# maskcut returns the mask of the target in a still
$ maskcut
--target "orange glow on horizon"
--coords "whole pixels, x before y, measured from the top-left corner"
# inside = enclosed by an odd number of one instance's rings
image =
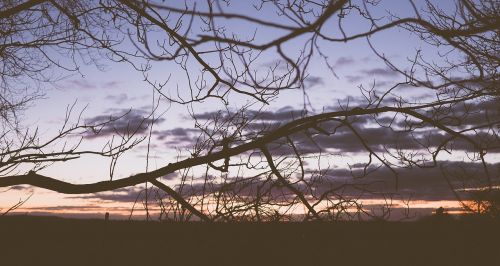
[[[98,206],[96,203],[82,206],[39,206],[21,207],[13,211],[8,215],[35,215],[68,217],[87,218],[102,218],[106,212],[110,213],[112,219],[129,219],[132,209],[132,203],[102,202]],[[428,216],[434,214],[436,209],[440,207],[444,208],[446,213],[454,215],[466,214],[466,212],[459,201],[448,200],[430,201],[420,200],[410,201],[409,207],[410,211],[418,218]],[[376,214],[376,206],[386,204],[386,200],[381,199],[360,200],[365,211],[369,211],[374,208]],[[398,200],[394,200],[388,205],[396,216],[406,208],[405,202]],[[146,213],[144,208],[140,202],[135,205],[131,219],[145,217]],[[154,219],[160,215],[160,209],[155,202],[150,202],[148,209],[150,216]],[[287,214],[294,215],[303,215],[307,209],[299,205]],[[212,211],[211,204],[206,204],[202,212],[207,213]],[[356,212],[356,208],[351,208],[346,212]],[[325,204],[321,203],[317,207],[318,211]],[[472,202],[463,202],[467,204]]]

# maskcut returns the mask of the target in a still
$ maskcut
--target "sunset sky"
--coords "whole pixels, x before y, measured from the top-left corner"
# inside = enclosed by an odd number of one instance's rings
[[[62,79],[43,86],[44,97],[31,103],[21,115],[24,130],[38,130],[42,138],[51,138],[63,126],[68,108],[72,108],[69,123],[76,123],[81,112],[81,121],[89,124],[101,122],[110,117],[125,116],[96,135],[89,132],[83,135],[82,149],[100,150],[118,133],[125,133],[127,126],[140,127],[137,137],[148,136],[151,119],[156,120],[152,128],[148,162],[146,162],[148,139],[123,155],[117,162],[113,179],[123,178],[133,174],[153,170],[188,156],[200,132],[194,126],[193,115],[201,123],[209,121],[219,110],[231,112],[249,104],[248,113],[261,111],[254,121],[256,127],[262,124],[274,125],[292,120],[305,114],[310,115],[348,107],[363,106],[364,99],[360,88],[374,88],[382,94],[398,82],[405,82],[405,77],[391,69],[371,50],[366,38],[360,38],[346,43],[317,41],[334,73],[327,66],[323,57],[316,53],[309,64],[303,89],[281,91],[269,105],[256,102],[248,96],[229,94],[229,106],[215,98],[185,105],[169,102],[160,96],[144,79],[143,73],[135,70],[128,63],[116,63],[102,57],[100,69],[92,64],[86,65],[79,61],[80,73],[69,73],[56,69],[54,74]],[[443,171],[450,175],[459,174],[459,169],[484,179],[481,163],[469,160],[470,146],[456,141],[453,153],[440,153],[438,159],[444,167],[399,169],[399,186],[396,191],[391,171],[382,167],[365,178],[355,179],[364,170],[358,166],[368,160],[367,153],[355,137],[339,130],[338,134],[316,140],[324,157],[319,159],[311,157],[319,150],[302,136],[294,136],[303,142],[302,151],[312,156],[306,160],[307,170],[312,172],[321,168],[327,176],[339,182],[373,182],[381,192],[396,193],[392,200],[396,208],[402,207],[407,199],[418,215],[429,214],[433,209],[442,206],[452,211],[458,211],[460,206],[443,175]],[[28,186],[0,188],[0,209],[4,210],[33,193],[30,199],[13,213],[48,214],[76,217],[97,217],[108,211],[116,218],[127,217],[144,184],[114,191],[79,195],[66,195]],[[441,64],[453,57],[453,53],[443,56],[449,48],[436,49],[405,30],[397,27],[374,35],[369,39],[375,49],[402,69],[408,70],[417,50],[426,61]],[[434,146],[444,137],[439,131],[417,131],[411,136],[379,126],[369,119],[360,119],[355,124],[368,143],[377,151],[384,153],[384,149],[420,152],[414,139],[435,141]],[[38,173],[74,183],[91,183],[110,179],[110,159],[86,155],[76,160],[56,163]],[[148,78],[159,83],[167,81],[166,90],[172,94],[188,95],[186,75],[175,62],[150,62],[151,70],[147,72]],[[242,39],[254,35],[257,42],[273,39],[283,33],[277,30],[263,29],[249,23],[221,21],[228,33],[240,35]],[[416,16],[409,1],[382,1],[379,6],[369,7],[374,17],[381,17],[380,25],[389,20],[388,14],[401,17]],[[437,95],[431,90],[417,87],[401,86],[393,92],[385,103],[390,105],[398,95],[410,102],[423,102],[433,100]],[[500,108],[493,103],[470,104],[475,116],[467,119],[470,126],[484,118],[485,107],[493,111],[487,115],[500,119]],[[347,17],[343,30],[350,35],[368,30],[370,25],[352,15]],[[486,155],[489,170],[497,183],[500,171],[500,150]],[[233,1],[226,11],[248,15],[252,8],[250,1]],[[287,43],[283,50],[292,57],[304,47],[306,39],[299,37]],[[264,68],[279,60],[274,50],[265,52],[256,64]],[[259,18],[281,22],[282,18],[275,15],[271,7],[255,14]],[[382,204],[388,200],[372,195],[364,199],[366,206]],[[161,179],[167,184],[175,188],[181,173]],[[445,10],[454,10],[454,0],[438,1],[438,6]],[[129,40],[125,40],[121,49],[136,50]],[[135,207],[137,216],[143,215],[142,204],[140,200]],[[331,33],[338,34],[339,29],[332,19]],[[70,144],[79,141],[78,135],[65,139]],[[193,169],[187,175],[195,175],[204,169]],[[159,32],[152,35],[159,40],[166,38]],[[287,154],[286,150],[277,150],[273,155]],[[198,76],[199,67],[195,65],[193,77]],[[54,150],[61,148],[65,141],[54,145]],[[197,8],[207,8],[200,2]],[[146,63],[137,59],[138,65]],[[61,62],[68,60],[61,56]],[[196,22],[193,31],[197,31]],[[154,110],[153,116],[147,116]],[[146,120],[146,126],[140,124]],[[238,173],[229,171],[229,175]],[[401,121],[401,116],[394,121]]]

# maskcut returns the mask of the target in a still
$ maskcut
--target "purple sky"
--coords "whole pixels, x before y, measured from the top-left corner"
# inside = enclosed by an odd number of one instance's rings
[[[32,129],[38,127],[42,137],[47,138],[56,133],[65,118],[66,108],[76,103],[71,121],[75,121],[79,112],[83,110],[82,120],[90,123],[99,121],[112,115],[117,116],[130,111],[125,117],[114,125],[115,129],[127,125],[132,125],[147,116],[159,96],[144,79],[142,73],[136,71],[128,64],[111,62],[103,58],[104,71],[92,65],[82,65],[80,72],[71,74],[59,81],[45,87],[45,97],[33,103],[23,114],[24,127]],[[317,54],[313,57],[308,69],[309,76],[305,82],[305,90],[284,91],[268,105],[254,103],[250,109],[263,111],[260,121],[277,122],[289,120],[293,114],[304,107],[304,91],[308,95],[306,107],[309,114],[316,114],[326,110],[338,109],[340,104],[345,105],[348,101],[355,105],[362,97],[359,86],[369,87],[373,85],[380,91],[385,91],[394,84],[406,80],[403,76],[391,70],[371,50],[365,38],[346,43],[332,43],[319,40],[319,46],[333,68],[334,74],[327,68],[323,59]],[[219,110],[227,108],[233,111],[252,101],[249,97],[231,94],[229,106],[213,99],[187,105],[171,103],[160,97],[158,109],[154,113],[157,120],[153,128],[150,156],[149,170],[164,166],[178,157],[184,158],[188,153],[196,133],[190,112],[199,117],[208,117]],[[126,189],[113,195],[102,194],[75,196],[58,194],[41,189],[19,188],[0,193],[0,208],[6,208],[35,190],[34,195],[18,212],[94,213],[105,211],[128,212],[139,190],[138,186]],[[370,40],[379,53],[391,59],[393,63],[404,69],[408,68],[410,60],[419,49],[426,60],[439,63],[444,63],[439,50],[420,41],[418,37],[398,28],[394,28],[375,35]],[[405,195],[412,195],[417,204],[427,201],[437,201],[419,208],[433,208],[444,204],[452,207],[457,206],[439,169],[402,171],[400,192]],[[55,164],[43,170],[42,174],[77,183],[89,183],[109,179],[109,159],[86,156],[74,161]],[[367,160],[366,154],[350,136],[339,135],[335,140],[325,140],[322,144],[331,154],[320,163],[322,167],[330,166],[329,175],[333,178],[350,178],[348,167]],[[148,72],[148,78],[160,82],[170,79],[165,89],[175,92],[178,85],[182,94],[187,91],[186,76],[174,62],[151,62],[152,70]],[[146,141],[125,155],[118,161],[114,179],[121,178],[146,170]],[[381,5],[371,8],[373,16],[387,16],[388,12],[402,17],[414,14],[409,1],[381,1]],[[389,135],[369,121],[360,121],[359,126],[373,144],[391,146],[399,136]],[[453,154],[440,157],[450,169],[463,165],[472,170],[478,165],[463,163],[467,149],[463,147],[456,150]],[[403,87],[393,92],[410,100],[432,99],[434,93],[429,90]],[[113,135],[104,130],[101,137],[86,137],[81,147],[99,150]],[[228,32],[248,37],[254,33],[255,27],[246,23],[225,23]],[[365,31],[369,25],[353,16],[352,21],[348,17],[344,30],[349,34]],[[287,43],[283,50],[292,57],[303,47],[305,39],[297,38]],[[274,38],[280,32],[267,29],[257,29],[256,40],[263,41]],[[380,170],[368,178],[385,182],[388,190],[393,187],[387,171]],[[234,1],[227,11],[248,13],[249,8],[244,1]],[[257,63],[264,66],[277,60],[275,51],[268,51]],[[500,157],[498,153],[487,155],[492,169],[500,169]],[[454,0],[439,1],[440,7],[446,10],[454,9]],[[272,11],[267,13],[259,13],[264,19],[274,15]],[[402,140],[409,150],[414,149],[410,141]],[[159,40],[166,38],[160,32],[152,35]],[[122,46],[127,49],[135,49],[126,41]],[[331,33],[338,32],[338,27],[332,23]],[[165,180],[170,185],[175,186],[176,180]],[[304,149],[310,148],[304,139]],[[140,132],[147,135],[148,127]],[[277,22],[282,18],[275,16]]]

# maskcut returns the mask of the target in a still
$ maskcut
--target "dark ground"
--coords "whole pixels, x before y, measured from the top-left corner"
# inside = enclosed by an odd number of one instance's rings
[[[469,219],[458,221],[451,219],[430,219],[418,222],[308,223],[241,223],[229,224],[136,222],[68,219],[24,216],[0,217],[0,265],[199,265],[402,265],[500,265],[500,223],[488,220]]]

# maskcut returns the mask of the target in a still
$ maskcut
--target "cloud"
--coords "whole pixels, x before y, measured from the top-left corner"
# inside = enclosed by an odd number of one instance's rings
[[[366,69],[361,71],[361,74],[356,74],[346,75],[345,77],[349,83],[358,83],[365,79],[374,78],[379,78],[384,77],[388,78],[395,77],[399,75],[399,73],[391,69],[387,68],[374,68],[370,69]],[[384,86],[388,85],[388,83],[383,81],[377,81],[377,85],[380,86]]]
[[[315,169],[306,169],[305,183],[301,182],[294,183],[295,188],[308,195],[312,193],[317,197],[333,189],[342,187],[342,190],[335,190],[336,195],[341,195],[345,198],[369,199],[399,195],[405,197],[412,195],[412,200],[457,200],[442,173],[446,173],[454,189],[483,186],[487,183],[486,175],[481,163],[452,161],[438,161],[438,166],[430,168],[397,168],[399,188],[395,189],[395,178],[392,172],[386,167],[381,167],[377,169],[370,167],[371,173],[363,178],[363,164],[354,165],[352,169],[342,168],[332,168],[323,172],[320,176]],[[173,188],[183,196],[187,197],[218,192],[222,192],[239,197],[255,197],[258,191],[263,195],[270,196],[277,201],[290,199],[296,197],[294,193],[280,183],[275,177],[270,180],[259,178],[230,177],[222,183],[209,182],[205,184],[201,182],[186,182],[180,192],[178,186]],[[127,187],[108,192],[102,192],[83,195],[70,196],[67,198],[91,200],[98,202],[122,202],[129,203],[143,200],[143,187]],[[492,177],[491,181],[493,185],[500,184],[500,163],[486,165]],[[171,180],[179,178],[178,174],[174,174],[165,178]],[[464,192],[458,191],[463,198],[466,199],[471,195]],[[466,176],[475,183],[469,183],[459,177]],[[215,180],[215,176],[209,176],[207,180]]]
[[[345,152],[366,152],[362,140],[375,152],[384,152],[386,148],[409,149],[418,149],[422,146],[417,143],[411,134],[392,130],[388,128],[365,128],[361,125],[353,126],[361,137],[361,141],[350,129],[344,126],[338,128],[334,134],[329,135],[317,134],[308,136],[303,132],[293,134],[291,138],[299,152],[303,154],[311,153],[315,153],[329,149],[336,149]],[[294,153],[293,148],[284,143],[281,146],[275,145],[276,150],[272,150],[275,155],[289,155]],[[329,126],[319,125],[324,129],[332,132],[334,127],[341,125],[337,123],[328,123]]]
[[[81,199],[92,200],[102,202],[100,201],[117,202],[123,202],[127,203],[131,202],[135,202],[138,196],[143,190],[142,188],[132,187],[125,187],[127,188],[122,188],[111,191],[94,193],[90,194],[71,196],[65,197],[72,199]]]
[[[496,124],[496,125],[500,124],[500,99],[496,98],[478,102],[466,103],[460,103],[452,106],[447,110],[442,111],[448,111],[442,114],[441,122],[449,126],[459,126],[463,127],[472,126],[477,126],[488,123]]]
[[[29,190],[27,189],[31,190],[32,188],[30,186],[26,185],[13,185],[15,186],[11,186],[7,189],[12,190]]]
[[[0,193],[1,193],[13,190],[15,191],[22,192],[29,192],[29,193],[33,192],[33,187],[28,185],[16,185],[12,186],[3,188],[0,188]]]
[[[454,189],[459,189],[463,187],[476,187],[481,179],[482,185],[486,184],[486,177],[481,163],[449,161],[441,161],[437,163],[443,167],[423,168],[413,168],[409,169],[403,168],[395,169],[398,173],[398,188],[395,187],[395,178],[393,174],[388,168],[382,167],[372,172],[367,176],[360,178],[363,174],[363,170],[359,168],[348,169],[344,168],[329,169],[320,177],[314,171],[306,170],[306,180],[309,186],[302,182],[293,183],[296,188],[309,196],[312,192],[316,197],[341,186],[342,190],[336,190],[336,194],[348,198],[370,199],[398,195],[406,197],[411,195],[413,200],[456,200],[455,195],[443,175],[442,169],[446,172]],[[257,192],[271,196],[276,200],[283,200],[294,198],[295,194],[283,185],[275,178],[271,180],[255,178],[245,178],[239,177],[234,179],[230,178],[223,183],[190,183],[183,186],[182,194],[186,197],[195,195],[208,194],[220,191],[241,196],[255,197]],[[500,184],[500,163],[488,165],[489,171],[497,175],[491,179],[493,184]],[[458,174],[467,175],[474,179],[476,185],[469,183],[464,183],[457,178]],[[470,194],[458,192],[465,199],[469,198]]]
[[[361,72],[367,75],[374,76],[393,77],[398,76],[399,74],[399,73],[391,69],[387,68],[374,68],[372,69],[364,70]]]
[[[68,80],[64,81],[62,85],[64,89],[73,90],[85,90],[106,89],[113,89],[117,87],[122,83],[118,81],[113,81],[97,82],[93,80],[84,78],[78,78],[80,79],[76,79]]]
[[[415,151],[435,148],[447,141],[446,148],[450,150],[473,151],[478,150],[472,144],[462,138],[453,138],[447,133],[428,124],[416,124],[418,120],[405,121],[403,116],[393,116],[381,115],[375,118],[370,116],[353,117],[348,119],[352,126],[360,136],[361,140],[353,131],[346,126],[334,121],[322,122],[318,126],[332,134],[324,135],[313,129],[307,132],[316,134],[308,136],[303,132],[295,133],[291,136],[298,151],[302,154],[316,153],[330,149],[334,149],[344,152],[367,152],[363,142],[376,152],[384,152],[388,149],[409,150]],[[301,118],[309,114],[303,110],[289,106],[273,111],[263,111],[247,110],[244,115],[251,120],[244,133],[249,138],[271,132],[287,122]],[[450,109],[451,113],[429,114],[425,115],[436,117],[442,124],[450,126],[456,122],[449,117],[462,117],[461,122],[462,129],[466,126],[475,126],[487,120],[486,113],[490,120],[500,121],[500,104],[494,101],[483,102],[471,104],[467,107],[457,106]],[[475,141],[490,151],[498,151],[500,147],[500,139],[493,130],[487,133],[478,131],[469,134],[469,138]],[[192,145],[196,139],[191,133],[200,133],[181,128],[162,132],[160,138],[172,137],[171,145],[180,142]],[[293,148],[282,139],[268,145],[274,155],[290,155],[294,154]],[[201,120],[208,120],[218,116],[227,119],[234,114],[230,113],[223,115],[219,112],[208,112],[195,116]],[[355,98],[350,101],[352,108],[363,104],[361,100]],[[407,130],[411,124],[418,125],[418,129],[410,132]],[[327,111],[333,111],[339,109],[331,107]],[[387,102],[393,99],[387,98]]]
[[[399,130],[395,127],[383,127],[376,124],[374,119],[367,119],[352,123],[352,126],[358,135],[355,134],[352,130],[338,122],[325,122],[318,125],[332,135],[316,134],[307,136],[305,132],[294,133],[291,137],[299,151],[305,154],[334,149],[344,152],[366,152],[367,150],[363,142],[372,150],[376,152],[384,152],[388,149],[407,150],[411,150],[415,151],[436,148],[446,142],[446,150],[458,150],[472,152],[478,151],[476,147],[464,138],[451,138],[451,135],[446,134],[442,131],[432,127],[425,127],[422,129],[410,132],[403,130]],[[500,152],[500,139],[494,133],[488,132],[475,132],[471,134],[467,137],[491,152]],[[279,147],[279,151],[284,155],[288,155],[293,154],[293,149],[287,145]],[[310,130],[308,134],[316,132],[314,130]]]
[[[245,111],[245,116],[254,120],[263,121],[288,121],[296,119],[302,117],[308,113],[301,109],[296,109],[290,106],[286,106],[275,111],[261,111],[249,110]],[[200,114],[195,115],[195,118],[199,120],[208,120],[220,117],[224,118],[228,118],[234,115],[234,113],[228,113],[224,114],[220,112],[215,111],[213,112],[207,112]]]
[[[343,152],[351,152],[358,153],[368,151],[363,144],[364,141],[374,152],[384,152],[388,149],[423,151],[429,148],[434,149],[446,142],[446,150],[477,151],[476,147],[463,138],[453,138],[447,133],[428,124],[422,124],[418,119],[406,120],[401,114],[395,117],[382,114],[376,117],[368,116],[350,117],[348,121],[360,136],[361,141],[356,134],[346,126],[334,121],[321,122],[318,126],[331,134],[325,135],[314,129],[309,130],[308,133],[315,133],[309,136],[302,132],[295,133],[291,136],[298,151],[302,154],[308,154],[333,149]],[[448,111],[441,109],[439,114],[428,113],[427,116],[436,117],[443,125],[465,127],[476,126],[485,121],[500,121],[500,104],[497,99],[463,105],[451,106]],[[274,111],[266,111],[246,110],[244,115],[251,121],[245,128],[244,135],[248,139],[268,133],[289,122],[316,113],[308,113],[303,110],[288,106]],[[195,143],[201,132],[193,129],[181,128],[176,128],[171,130],[154,132],[160,140],[168,139],[168,145],[181,143],[186,147]],[[500,140],[497,129],[487,132],[477,131],[472,133],[467,136],[491,152],[500,152]],[[294,155],[294,149],[282,139],[268,145],[274,155]],[[235,113],[207,112],[194,117],[200,120],[221,119],[229,119]],[[350,101],[350,108],[363,105],[362,100],[353,97]],[[407,131],[410,125],[418,125],[417,130]],[[461,117],[460,123],[449,117]],[[326,111],[334,111],[340,109],[331,107]],[[385,102],[393,102],[392,98],[388,97]]]
[[[197,129],[183,128],[178,127],[170,130],[158,130],[151,132],[157,139],[161,141],[166,141],[163,143],[169,146],[174,146],[182,148],[188,148],[195,144],[201,131]]]
[[[355,83],[360,81],[364,78],[362,76],[356,75],[347,75],[346,77],[348,81],[348,82],[353,83]]]
[[[311,88],[319,85],[323,85],[325,84],[323,78],[316,76],[309,76],[304,80],[304,84],[306,88]]]
[[[65,87],[68,89],[87,90],[92,89],[96,89],[97,87],[97,85],[85,79],[75,79],[67,81]]]
[[[138,133],[144,133],[149,127],[151,123],[161,123],[166,119],[160,118],[153,120],[146,111],[135,109],[126,110],[122,109],[112,109],[110,114],[104,115],[99,115],[85,120],[85,125],[95,125],[104,124],[97,128],[96,132],[89,131],[86,135],[87,138],[102,137],[116,134],[121,135],[130,135]]]
[[[398,173],[398,189],[395,188],[395,179],[393,174],[387,167],[382,167],[363,178],[354,178],[363,176],[363,165],[359,164],[351,170],[342,168],[328,170],[322,180],[322,182],[317,183],[317,192],[325,191],[333,186],[338,186],[344,184],[370,184],[370,188],[380,193],[397,193],[409,195],[413,194],[413,199],[430,200],[455,200],[455,197],[443,174],[443,170],[447,175],[454,188],[458,189],[464,186],[472,186],[456,177],[463,176],[468,176],[476,182],[483,182],[485,185],[487,178],[481,163],[452,161],[439,161],[438,163],[441,167],[437,166],[432,168],[420,168],[416,167],[408,169],[395,169]],[[488,165],[489,171],[497,175],[491,181],[495,184],[500,183],[500,163]],[[465,198],[470,195],[462,194]]]
[[[102,83],[102,87],[105,88],[115,88],[121,83],[117,81],[109,81],[107,82]]]
[[[227,197],[235,196],[235,198],[246,197],[256,197],[258,190],[262,198],[272,197],[272,201],[282,201],[297,197],[291,190],[281,184],[279,180],[275,178],[271,180],[267,180],[256,178],[247,178],[239,177],[237,178],[231,178],[222,183],[213,183],[213,182],[205,184],[200,182],[194,183],[188,183],[184,184],[180,193],[185,197],[207,195],[215,193],[225,193]],[[296,188],[307,193],[307,188],[299,184],[295,184]],[[214,177],[209,177],[209,179],[214,179]],[[178,192],[178,187],[175,188]]]
[[[125,93],[121,93],[117,95],[108,95],[103,99],[108,100],[109,100],[113,102],[117,105],[123,105],[129,98],[127,94]]]
[[[286,106],[286,107],[281,108],[274,112],[270,111],[248,111],[247,113],[251,118],[252,116],[255,120],[266,121],[290,121],[299,118],[303,117],[308,113],[304,110],[300,109],[294,109],[294,108],[290,106]]]
[[[177,178],[179,178],[179,174],[176,172],[172,173],[170,173],[162,177],[163,180],[173,180]]]
[[[338,67],[340,67],[353,64],[355,63],[355,60],[351,57],[339,57],[335,62],[335,66]]]

